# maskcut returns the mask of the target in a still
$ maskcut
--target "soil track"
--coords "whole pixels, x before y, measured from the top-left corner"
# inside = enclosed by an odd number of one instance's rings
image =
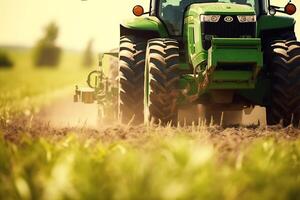
[[[93,128],[97,128],[100,126],[109,126],[117,123],[110,121],[104,124],[99,122],[98,115],[98,108],[96,104],[92,104],[74,103],[73,101],[73,97],[70,93],[66,96],[58,99],[49,106],[45,106],[39,114],[38,117],[42,121],[49,124],[55,128],[78,127]],[[266,125],[265,114],[265,109],[260,107],[256,107],[250,115],[243,115],[243,120],[242,125],[255,125],[260,124],[262,127]]]
[[[74,103],[73,100],[73,96],[70,94],[66,96],[61,98],[60,98],[55,101],[49,106],[47,106],[41,110],[37,117],[43,122],[46,123],[55,128],[85,127],[92,128],[96,128],[98,123],[97,124],[98,109],[96,104],[92,104]]]
[[[122,140],[128,141],[137,144],[142,144],[146,142],[148,138],[157,135],[160,137],[171,137],[180,135],[184,135],[196,139],[208,139],[221,149],[234,150],[241,144],[247,143],[256,138],[267,137],[282,137],[288,139],[296,139],[300,134],[300,130],[289,127],[285,129],[278,127],[266,127],[264,110],[261,108],[256,108],[251,115],[243,115],[243,125],[236,127],[222,127],[216,126],[212,127],[202,126],[176,127],[178,128],[166,127],[158,127],[154,126],[148,127],[142,125],[135,127],[117,124],[116,122],[112,122],[103,124],[99,123],[97,116],[98,109],[96,104],[92,104],[88,105],[80,103],[73,103],[72,95],[70,94],[54,101],[51,105],[42,109],[40,113],[30,118],[26,117],[16,119],[9,124],[1,125],[0,129],[4,134],[6,139],[17,142],[20,138],[20,134],[27,133],[33,137],[45,137],[53,140],[65,138],[67,134],[74,133],[83,140],[90,139],[100,140],[104,142],[110,142]],[[258,119],[260,122],[260,126],[257,125]]]
[[[5,139],[18,143],[23,137],[24,133],[32,138],[46,138],[52,141],[64,139],[71,134],[79,137],[80,141],[90,140],[103,142],[109,144],[120,141],[124,141],[143,148],[144,144],[146,145],[150,138],[157,138],[157,140],[166,139],[181,136],[188,137],[194,140],[211,143],[221,152],[237,152],[241,146],[246,145],[259,138],[270,138],[289,140],[299,139],[300,134],[300,130],[289,127],[284,129],[277,126],[271,127],[266,127],[263,122],[265,116],[262,109],[258,107],[250,116],[243,116],[244,125],[233,127],[224,127],[216,126],[210,127],[204,126],[174,127],[165,127],[153,126],[147,127],[143,125],[134,127],[127,125],[121,125],[114,122],[103,124],[99,124],[97,118],[97,104],[87,105],[72,102],[72,95],[67,96],[57,100],[50,106],[45,107],[39,114],[31,117],[22,117],[15,119],[10,123],[0,125],[0,131],[4,133]],[[258,118],[261,121],[260,126],[248,124],[257,124]]]
[[[243,126],[226,128],[218,126],[209,127],[205,126],[175,127],[165,127],[153,126],[147,127],[143,125],[138,126],[113,125],[104,127],[100,127],[96,129],[84,127],[75,127],[55,128],[52,126],[37,119],[33,120],[24,118],[22,119],[18,119],[4,127],[0,127],[0,131],[4,133],[4,138],[7,140],[17,144],[24,140],[24,136],[33,139],[43,138],[53,142],[64,140],[69,136],[75,136],[82,142],[87,141],[94,143],[101,142],[109,145],[114,144],[119,142],[126,143],[138,148],[147,148],[149,143],[156,141],[170,140],[173,138],[183,137],[191,139],[202,144],[208,143],[213,145],[216,151],[217,151],[221,154],[221,158],[231,155],[236,155],[240,150],[254,141],[262,139],[264,140],[269,138],[279,142],[293,140],[298,140],[300,136],[300,129],[289,127],[283,129],[277,126],[271,127]]]

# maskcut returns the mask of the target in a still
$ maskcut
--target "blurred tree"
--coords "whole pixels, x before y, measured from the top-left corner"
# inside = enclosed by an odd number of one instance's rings
[[[13,66],[13,62],[12,61],[9,57],[5,52],[0,51],[0,68],[8,68]]]
[[[37,43],[34,49],[34,64],[37,66],[57,66],[60,60],[61,50],[55,43],[59,33],[59,29],[57,25],[53,22],[51,22],[45,29],[45,36],[37,42]]]
[[[93,40],[91,40],[93,39],[89,40],[85,49],[83,55],[82,65],[86,67],[92,67],[93,63],[94,64],[93,60],[94,62],[93,55],[94,57],[93,52]]]

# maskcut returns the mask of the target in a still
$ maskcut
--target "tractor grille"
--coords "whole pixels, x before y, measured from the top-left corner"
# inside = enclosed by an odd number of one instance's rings
[[[208,50],[211,46],[211,40],[213,37],[224,38],[234,38],[251,37],[255,37],[256,33],[256,23],[240,23],[238,20],[237,16],[231,16],[234,20],[231,22],[225,22],[224,19],[226,16],[230,16],[231,15],[224,15],[220,17],[219,22],[215,23],[207,22],[201,22],[202,38],[203,49]]]

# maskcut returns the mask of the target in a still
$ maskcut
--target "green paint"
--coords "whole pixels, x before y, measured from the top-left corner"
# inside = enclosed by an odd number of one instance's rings
[[[237,64],[249,64],[253,65],[254,70],[257,74],[259,70],[263,65],[263,56],[261,50],[261,43],[260,39],[256,38],[249,38],[245,39],[239,38],[234,39],[224,38],[214,38],[212,41],[212,46],[208,52],[208,68],[216,68],[218,64],[228,64],[232,63]]]
[[[237,92],[237,93],[250,101],[255,105],[265,106],[269,104],[268,100],[266,97],[270,96],[269,92],[270,90],[271,82],[269,78],[264,75],[260,75],[257,79],[254,89],[241,90]]]
[[[295,24],[296,23],[294,19],[289,17],[283,16],[265,16],[265,15],[260,17],[257,23],[258,25],[257,24],[258,29],[258,33],[261,33],[262,31],[269,30],[279,29],[293,27]]]
[[[253,72],[249,71],[214,71],[211,76],[211,81],[208,87],[210,89],[253,89],[255,86],[255,82],[253,79]]]
[[[168,37],[168,33],[161,21],[156,17],[150,16],[146,16],[148,17],[141,17],[135,18],[125,21],[122,25],[127,28],[137,30],[151,31],[158,32],[161,37]]]
[[[256,13],[255,12],[254,8],[247,5],[236,4],[230,3],[203,3],[199,4],[194,4],[190,6],[189,11],[187,14],[189,17],[189,15],[193,16],[201,14],[206,14],[231,15],[245,14],[246,15],[253,15]]]
[[[235,90],[237,95],[238,94],[251,102],[255,105],[267,105],[266,97],[269,97],[270,81],[263,70],[264,66],[262,47],[262,42],[259,36],[262,31],[279,29],[292,27],[295,23],[294,19],[289,17],[260,15],[257,20],[257,38],[212,38],[212,47],[208,50],[203,49],[200,21],[200,16],[204,14],[209,15],[213,14],[220,15],[259,15],[255,12],[255,8],[249,6],[229,3],[195,3],[190,6],[185,13],[182,39],[185,46],[185,54],[181,54],[179,68],[183,73],[179,82],[179,88],[184,94],[179,97],[180,104],[185,103],[190,103],[188,97],[198,96],[200,98],[205,95],[209,96],[211,90]],[[156,17],[152,16],[140,17],[127,21],[122,25],[128,28],[136,30],[141,30],[154,31],[159,33],[161,38],[170,37],[162,22]],[[146,65],[145,80],[146,87],[145,94],[149,94],[149,78],[148,76],[149,66]],[[187,70],[194,69],[200,66],[198,74],[184,74]],[[230,70],[223,70],[223,65],[230,66]],[[201,84],[208,82],[199,90]],[[145,104],[149,100],[145,99]],[[242,69],[243,65],[247,68]]]
[[[208,89],[213,90],[232,90],[245,89],[254,88],[255,86],[255,84],[254,83],[240,82],[228,82],[218,83],[212,82],[214,83],[211,83]]]
[[[212,73],[211,81],[214,82],[218,83],[227,82],[253,82],[252,77],[253,79],[253,73],[250,71],[242,71],[234,70],[236,71],[230,70],[232,71],[214,71],[213,75]]]
[[[188,95],[192,96],[196,94],[201,95],[213,90],[230,90],[255,89],[257,76],[263,66],[263,55],[261,51],[261,40],[257,38],[214,38],[212,41],[212,47],[209,49],[207,58],[207,64],[203,73],[198,75],[196,80],[194,76],[188,75],[184,76],[180,81],[180,89],[189,89]],[[220,70],[219,66],[223,64],[237,66],[237,70]],[[205,76],[209,76],[209,84],[207,84],[205,88],[198,90],[198,85],[203,81]],[[202,59],[205,55],[203,57],[195,55],[193,59],[198,60]],[[250,66],[250,69],[246,68],[246,70],[241,69],[241,66]],[[181,102],[187,102],[181,99]],[[198,55],[200,55],[201,51]]]
[[[200,17],[202,14],[235,15],[255,15],[255,11],[252,7],[244,5],[235,4],[229,3],[203,3],[199,4],[194,4],[190,6],[185,15],[184,24],[184,40],[186,44],[186,47],[188,54],[187,56],[189,61],[193,66],[195,68],[200,64],[208,59],[207,55],[207,51],[203,49],[202,45],[202,41],[200,21]]]

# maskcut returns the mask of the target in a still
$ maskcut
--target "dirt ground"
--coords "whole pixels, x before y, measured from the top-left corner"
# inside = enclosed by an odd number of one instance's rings
[[[73,103],[73,98],[71,94],[56,100],[51,106],[44,107],[39,114],[30,118],[20,118],[6,125],[1,125],[0,130],[4,133],[4,137],[8,140],[18,143],[21,138],[20,136],[25,133],[34,138],[49,138],[50,141],[64,139],[67,135],[76,133],[76,137],[79,137],[82,141],[91,139],[95,141],[101,141],[105,143],[110,143],[118,141],[125,141],[141,147],[146,144],[149,138],[157,137],[158,138],[186,136],[196,140],[204,141],[208,141],[214,145],[221,152],[237,152],[242,145],[248,144],[257,139],[270,137],[275,138],[282,138],[288,140],[298,139],[300,135],[300,130],[289,127],[283,129],[278,126],[270,127],[265,126],[265,118],[264,109],[260,108],[256,108],[251,115],[243,115],[243,125],[231,127],[211,126],[166,127],[152,126],[148,127],[143,125],[138,126],[120,125],[114,121],[110,123],[103,124],[99,123],[97,116],[97,104],[86,105],[81,103]],[[258,119],[261,123],[258,125]]]
[[[203,126],[173,127],[168,127],[152,126],[148,127],[143,125],[138,126],[116,125],[99,126],[96,128],[91,128],[96,125],[92,123],[96,120],[88,117],[91,121],[87,122],[79,121],[83,118],[77,118],[73,116],[73,121],[67,120],[64,117],[60,116],[60,121],[55,121],[56,124],[52,123],[54,126],[44,121],[38,121],[42,119],[36,118],[31,120],[26,118],[22,119],[18,119],[4,127],[0,127],[0,131],[4,132],[4,138],[9,141],[18,144],[24,137],[28,136],[32,139],[36,139],[43,138],[52,142],[64,140],[71,135],[79,138],[79,141],[87,141],[96,143],[100,141],[104,144],[108,144],[108,145],[120,142],[124,142],[139,148],[145,148],[150,141],[156,140],[158,141],[181,137],[189,138],[201,144],[209,143],[213,145],[215,149],[225,157],[229,155],[238,153],[241,149],[255,141],[262,139],[264,140],[268,138],[274,139],[277,141],[294,140],[298,140],[300,136],[300,129],[296,129],[291,127],[283,128],[277,126],[271,127],[253,126],[239,126],[231,127],[211,126],[213,127]],[[62,127],[65,123],[69,127]],[[73,126],[69,126],[74,122]]]
[[[56,100],[53,104],[42,109],[38,116],[39,119],[46,123],[47,123],[56,128],[76,127],[95,128],[100,126],[104,126],[104,124],[101,124],[98,117],[98,108],[97,104],[92,104],[74,103],[72,93],[66,96]],[[266,125],[265,113],[265,109],[260,107],[256,107],[250,115],[243,114],[242,125],[258,125],[258,124],[262,127]],[[105,123],[105,126],[110,126],[116,124],[116,122],[110,121]]]
[[[57,128],[76,127],[96,128],[98,123],[97,124],[98,116],[98,108],[97,104],[92,104],[74,103],[72,94],[70,94],[57,100],[53,102],[51,106],[47,106],[41,110],[41,111],[38,115],[41,121],[49,124],[53,127]]]

